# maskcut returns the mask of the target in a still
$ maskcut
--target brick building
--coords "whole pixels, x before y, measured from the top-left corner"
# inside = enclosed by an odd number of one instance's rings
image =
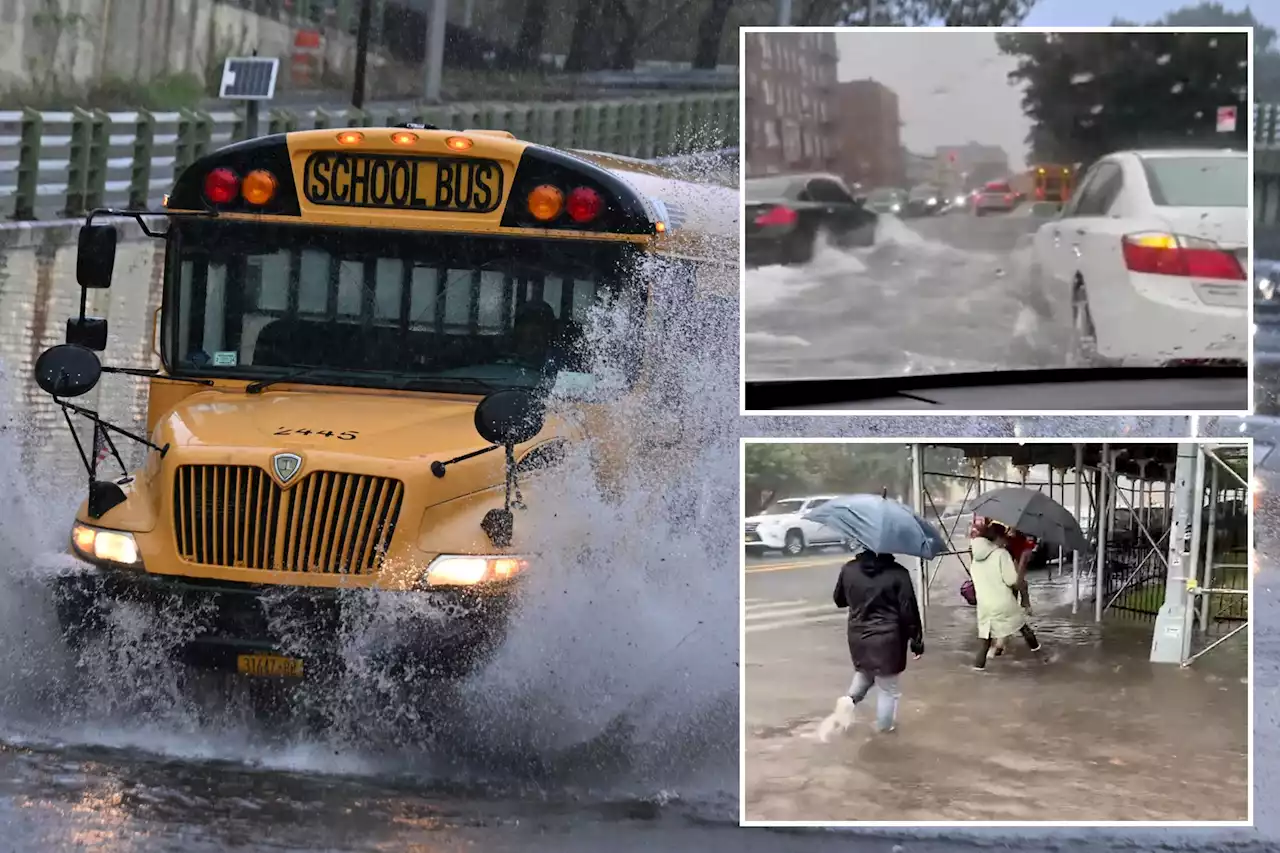
[[[834,102],[838,56],[834,32],[819,33],[753,33],[745,36],[745,115],[743,142],[747,176],[753,176],[800,171],[838,171]]]
[[[839,83],[836,88],[837,138],[839,142],[834,170],[851,182],[860,183],[866,188],[901,186],[905,183],[906,171],[900,137],[901,125],[897,93],[876,80],[865,79]]]

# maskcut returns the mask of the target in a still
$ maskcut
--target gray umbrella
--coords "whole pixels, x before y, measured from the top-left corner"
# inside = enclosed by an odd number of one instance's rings
[[[974,515],[992,519],[1032,537],[1068,550],[1088,551],[1089,545],[1077,521],[1067,509],[1038,490],[1013,487],[990,491],[977,498],[971,505]]]
[[[901,503],[871,494],[837,496],[805,514],[806,518],[829,527],[875,552],[932,559],[949,549],[948,544],[935,527]]]

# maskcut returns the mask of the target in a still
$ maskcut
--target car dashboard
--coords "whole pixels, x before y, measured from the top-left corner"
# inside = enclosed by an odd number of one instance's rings
[[[1188,365],[1165,367],[1063,368],[858,379],[810,379],[747,381],[743,404],[746,413],[790,411],[850,412],[883,410],[906,411],[975,411],[1033,415],[1090,412],[1248,412],[1250,384],[1246,366]]]

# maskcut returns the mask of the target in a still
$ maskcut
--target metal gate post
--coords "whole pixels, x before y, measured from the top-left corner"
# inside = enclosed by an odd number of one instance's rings
[[[1192,592],[1192,585],[1196,583],[1200,575],[1200,562],[1202,557],[1204,510],[1205,466],[1211,462],[1205,455],[1205,446],[1196,444],[1196,464],[1193,482],[1193,492],[1190,506],[1191,518],[1191,539],[1189,559],[1184,571],[1185,579],[1182,585],[1186,598],[1184,612],[1181,663],[1186,662],[1191,656],[1192,635],[1195,624],[1195,611],[1196,597]]]
[[[1216,538],[1216,522],[1220,484],[1220,473],[1219,468],[1216,464],[1211,466],[1210,481],[1210,493],[1208,509],[1208,528],[1206,539],[1203,575],[1203,587],[1207,590],[1213,588],[1213,574]],[[1211,593],[1205,592],[1200,596],[1200,630],[1202,635],[1207,634],[1211,601]]]
[[[1098,510],[1099,518],[1099,535],[1096,549],[1095,568],[1095,621],[1101,623],[1104,607],[1106,563],[1109,544],[1109,533],[1111,518],[1112,495],[1115,485],[1111,479],[1111,468],[1112,462],[1110,445],[1103,443],[1099,472],[1099,486],[1100,498]]]
[[[923,505],[925,500],[923,474],[922,444],[917,442],[910,445],[911,485],[912,493],[912,508],[920,517],[924,517]],[[928,581],[927,574],[928,561],[918,557],[915,561],[916,569],[911,575],[914,583],[922,628],[927,628]]]
[[[1173,500],[1173,516],[1171,526],[1165,599],[1157,616],[1150,657],[1151,662],[1180,664],[1186,659],[1185,646],[1189,639],[1186,623],[1186,613],[1188,596],[1187,579],[1195,576],[1188,573],[1192,556],[1191,549],[1196,515],[1193,511],[1195,482],[1200,452],[1199,446],[1191,443],[1179,443],[1175,473],[1176,489]]]
[[[1083,444],[1075,443],[1074,449],[1074,515],[1078,522],[1081,516],[1082,505],[1083,454],[1084,448]],[[1073,551],[1072,560],[1072,586],[1073,590],[1072,605],[1072,615],[1078,614],[1079,604],[1080,551]]]

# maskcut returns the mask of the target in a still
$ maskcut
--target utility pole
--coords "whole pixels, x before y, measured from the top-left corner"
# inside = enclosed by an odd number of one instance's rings
[[[424,100],[429,103],[439,103],[441,99],[441,84],[447,22],[447,0],[433,0],[428,26],[426,43]]]
[[[365,97],[367,60],[372,13],[372,0],[361,0],[361,6],[359,15],[352,100],[352,106],[358,110],[362,110]]]
[[[776,25],[782,27],[786,27],[791,25],[792,9],[792,4],[791,0],[777,0],[776,13],[777,11],[777,20]]]

